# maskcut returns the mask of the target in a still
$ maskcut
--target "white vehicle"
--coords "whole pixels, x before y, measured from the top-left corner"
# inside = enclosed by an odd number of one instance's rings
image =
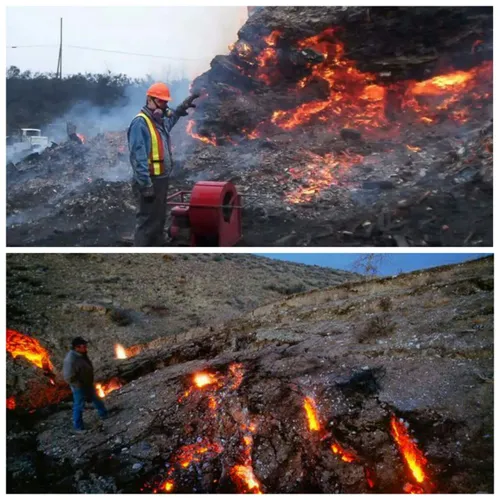
[[[7,137],[7,157],[8,161],[16,162],[20,161],[26,156],[32,153],[40,153],[48,147],[51,142],[48,137],[42,136],[41,129],[23,128],[16,134]]]
[[[39,129],[23,128],[25,129],[21,129],[21,139],[23,143],[29,144],[30,148],[37,149],[44,149],[49,146],[49,138],[41,135],[41,130]]]

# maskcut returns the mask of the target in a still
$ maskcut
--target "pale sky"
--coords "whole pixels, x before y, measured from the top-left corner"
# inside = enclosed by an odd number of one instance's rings
[[[114,73],[124,73],[132,77],[143,77],[148,74],[163,78],[169,69],[174,78],[184,76],[192,79],[207,70],[214,55],[228,53],[228,45],[237,40],[237,32],[247,19],[247,10],[245,6],[225,7],[33,7],[8,7],[6,16],[7,32],[7,67],[14,65],[23,70],[55,72],[57,68],[60,18],[63,17],[63,75],[84,72],[101,72],[109,70]],[[68,47],[68,45],[170,57],[176,60],[77,49]],[[50,45],[42,47],[8,48],[14,46]],[[181,60],[182,58],[199,60]]]

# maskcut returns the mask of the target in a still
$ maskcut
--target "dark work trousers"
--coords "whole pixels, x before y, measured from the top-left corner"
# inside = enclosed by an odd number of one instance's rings
[[[73,420],[74,428],[78,430],[84,430],[83,417],[83,412],[86,400],[92,401],[101,419],[105,419],[108,417],[108,413],[102,400],[96,393],[95,388],[91,386],[91,387],[84,389],[73,386],[70,386],[73,393]]]
[[[142,247],[161,246],[165,245],[164,232],[164,228],[166,221],[168,182],[168,177],[157,178],[152,176],[151,179],[153,184],[155,195],[155,199],[150,202],[146,201],[141,195],[137,184],[133,182],[133,190],[137,205],[136,224],[134,239],[134,246]]]

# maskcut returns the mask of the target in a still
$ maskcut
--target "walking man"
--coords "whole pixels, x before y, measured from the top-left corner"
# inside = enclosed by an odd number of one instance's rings
[[[87,341],[80,337],[75,337],[72,342],[72,348],[65,357],[63,368],[63,376],[66,382],[70,385],[73,395],[73,424],[76,431],[84,431],[83,416],[83,412],[86,401],[92,401],[101,419],[107,419],[108,413],[103,402],[96,393],[94,385],[94,371],[92,363],[87,354]]]
[[[195,107],[193,100],[197,98],[199,94],[194,94],[186,99],[174,110],[169,109],[168,104],[171,98],[170,89],[163,83],[159,82],[153,84],[146,93],[146,104],[132,121],[128,131],[128,139],[131,165],[133,170],[133,190],[137,203],[136,226],[134,238],[134,245],[144,247],[165,245],[164,228],[166,220],[168,182],[173,166],[170,132],[181,116],[187,116],[189,107]]]

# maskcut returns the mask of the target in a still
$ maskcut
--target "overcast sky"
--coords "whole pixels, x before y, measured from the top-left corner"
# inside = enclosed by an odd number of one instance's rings
[[[237,39],[237,32],[247,19],[247,7],[170,7],[7,7],[7,46],[50,45],[42,47],[7,49],[7,67],[14,65],[23,70],[55,72],[57,68],[60,18],[63,17],[63,75],[84,72],[100,72],[109,70],[115,73],[124,73],[133,77],[142,77],[148,74],[163,79],[168,71],[176,77],[184,75],[191,79],[209,69],[209,63],[216,54],[228,54],[228,45]],[[176,60],[85,50],[67,47],[69,45],[170,57]],[[198,60],[184,61],[181,58]]]

